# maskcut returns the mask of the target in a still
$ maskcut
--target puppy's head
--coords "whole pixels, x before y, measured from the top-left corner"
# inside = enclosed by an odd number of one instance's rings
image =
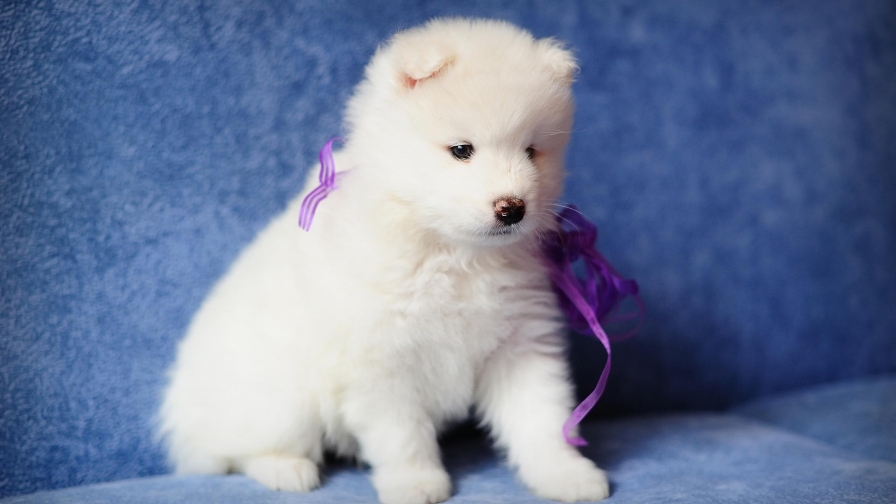
[[[418,224],[451,240],[482,245],[506,245],[554,224],[550,208],[562,189],[563,172],[562,159],[572,121],[571,83],[577,67],[572,55],[553,39],[536,40],[527,32],[501,21],[435,20],[419,28],[401,32],[377,52],[366,71],[366,79],[359,86],[348,110],[349,145],[359,162],[376,171],[373,181],[390,196],[412,208]]]

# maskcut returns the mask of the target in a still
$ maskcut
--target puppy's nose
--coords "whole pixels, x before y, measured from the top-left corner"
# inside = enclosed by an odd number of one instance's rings
[[[518,198],[502,198],[494,201],[494,210],[497,220],[508,226],[519,222],[523,219],[525,212],[525,205],[524,201]]]

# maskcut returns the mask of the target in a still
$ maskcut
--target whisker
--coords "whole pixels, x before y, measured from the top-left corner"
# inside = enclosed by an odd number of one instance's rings
[[[573,131],[559,130],[548,130],[550,131],[545,131],[544,134],[548,136],[554,136],[558,135],[571,134],[573,133]]]
[[[564,210],[568,209],[576,213],[585,218],[587,218],[587,216],[581,211],[577,208],[569,207],[570,206],[554,203],[553,205],[562,210]]]
[[[577,208],[565,203],[561,203],[555,202],[550,204],[557,208],[563,209],[567,209],[567,208],[576,212],[582,215],[585,215]]]
[[[563,216],[559,214],[557,214],[558,218],[560,219],[569,225],[577,231],[581,230],[580,229],[578,225],[574,222]]]
[[[551,213],[538,212],[540,213],[533,214],[533,217],[536,221],[539,226],[546,224],[551,224],[551,219],[554,215],[551,211]]]

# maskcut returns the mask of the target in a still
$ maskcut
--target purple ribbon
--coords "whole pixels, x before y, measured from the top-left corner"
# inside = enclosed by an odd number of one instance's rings
[[[622,336],[612,339],[623,339],[635,334],[646,310],[638,294],[638,286],[635,281],[623,278],[595,248],[598,233],[595,225],[586,219],[574,205],[566,205],[557,215],[559,229],[545,238],[542,245],[549,274],[558,295],[560,306],[567,318],[571,328],[581,333],[591,332],[603,345],[607,353],[606,363],[595,388],[573,411],[562,427],[566,442],[576,446],[584,446],[588,443],[580,437],[571,437],[570,433],[592,409],[604,391],[611,367],[611,356],[610,339],[599,322],[606,319],[625,297],[631,296],[637,304],[638,312],[611,320],[616,321],[639,319],[638,326]],[[581,258],[586,275],[585,282],[580,281],[573,271],[571,265]]]
[[[611,367],[611,354],[610,341],[624,339],[636,333],[644,317],[645,308],[639,295],[637,282],[623,278],[596,249],[597,229],[574,205],[566,205],[556,216],[560,225],[556,231],[543,238],[542,248],[548,272],[558,296],[560,307],[566,316],[572,329],[583,334],[591,333],[601,342],[607,353],[606,363],[595,388],[573,411],[563,426],[563,434],[567,442],[576,446],[584,446],[588,443],[579,436],[571,437],[570,433],[592,409],[604,391]],[[321,167],[319,177],[320,184],[303,199],[299,215],[299,226],[307,232],[310,228],[317,206],[331,192],[336,189],[335,165],[332,154],[332,144],[338,137],[328,141],[320,152],[319,157]],[[636,319],[640,320],[635,328],[620,337],[609,338],[599,322],[615,322]],[[639,308],[635,313],[613,318],[607,318],[625,297],[632,297]],[[584,265],[586,277],[583,283],[574,273],[571,265],[581,259]]]
[[[306,231],[309,231],[317,208],[320,202],[331,192],[337,188],[335,184],[336,179],[335,164],[332,154],[332,143],[337,140],[342,140],[338,138],[333,138],[328,141],[321,150],[319,154],[320,169],[319,178],[320,185],[313,190],[303,199],[300,210],[298,223],[299,227]]]

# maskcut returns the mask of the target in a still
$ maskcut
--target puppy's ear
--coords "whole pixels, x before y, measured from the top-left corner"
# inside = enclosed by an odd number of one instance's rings
[[[571,85],[579,68],[577,63],[572,53],[566,48],[564,44],[552,38],[546,38],[537,41],[541,55],[543,61],[554,73],[559,81],[566,85]]]
[[[445,67],[453,63],[456,54],[449,47],[430,37],[426,37],[424,33],[410,31],[397,35],[393,41],[393,62],[395,70],[397,84],[407,89],[413,89],[419,82],[434,76]]]

